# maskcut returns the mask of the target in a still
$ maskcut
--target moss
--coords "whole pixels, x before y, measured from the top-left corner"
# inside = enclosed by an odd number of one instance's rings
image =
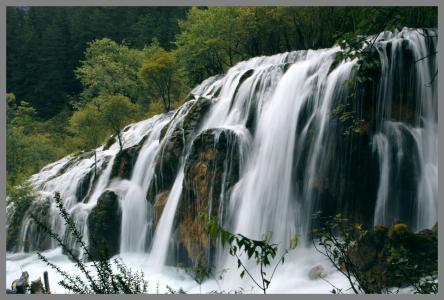
[[[408,226],[406,224],[400,223],[398,223],[391,226],[388,232],[388,235],[390,238],[394,238],[401,235],[405,234],[408,230]]]

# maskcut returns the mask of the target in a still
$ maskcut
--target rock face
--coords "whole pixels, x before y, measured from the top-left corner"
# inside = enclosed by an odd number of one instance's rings
[[[176,230],[177,236],[178,254],[183,264],[194,267],[207,268],[211,265],[214,245],[210,245],[206,226],[203,221],[206,216],[217,217],[231,189],[239,178],[239,154],[236,136],[231,130],[211,130],[205,131],[194,140],[191,151],[185,165],[185,174],[182,193],[177,212],[177,225]]]
[[[149,186],[146,198],[150,203],[154,205],[156,198],[156,196],[162,193],[169,192],[172,187],[179,168],[180,161],[184,148],[184,144],[183,129],[177,127],[172,134],[165,138],[167,139],[160,150],[160,156],[156,157],[155,171],[154,176]]]
[[[350,259],[362,275],[376,291],[384,288],[408,286],[417,281],[425,274],[432,274],[432,272],[437,271],[437,252],[438,248],[437,239],[437,230],[426,230],[416,233],[411,232],[405,224],[398,223],[389,228],[382,226],[375,226],[360,237],[356,245],[350,252]],[[407,258],[410,266],[418,266],[407,273],[401,271],[401,266],[394,264],[399,256],[402,250],[402,257]]]
[[[50,248],[51,244],[51,239],[45,231],[32,220],[28,228],[27,233],[24,240],[24,251],[26,252],[38,250],[38,251],[42,251]],[[29,210],[44,224],[48,227],[48,220],[49,212],[51,204],[50,205],[49,199],[33,202]]]
[[[89,250],[93,258],[96,259],[100,256],[100,251],[105,246],[107,249],[109,257],[119,253],[119,246],[121,227],[121,214],[118,197],[113,191],[105,191],[99,198],[96,207],[93,208],[88,218],[89,237]]]
[[[93,167],[86,175],[82,177],[78,184],[76,191],[76,198],[78,202],[79,202],[83,201],[88,194],[91,188],[93,181],[95,180],[94,175],[94,169]]]
[[[130,179],[134,165],[135,165],[139,152],[142,146],[145,139],[143,139],[140,143],[134,146],[124,149],[117,154],[114,161],[111,172],[111,178],[119,177],[123,179]]]
[[[192,136],[195,131],[201,124],[211,105],[211,101],[200,97],[191,107],[184,118],[182,124],[178,124],[171,134],[165,137],[169,124],[162,130],[161,137],[166,139],[160,152],[160,156],[156,159],[155,174],[147,193],[147,200],[157,207],[156,212],[158,216],[156,219],[156,225],[165,203],[157,203],[159,198],[166,202],[165,195],[167,195],[172,187],[180,166],[180,160],[186,144],[190,142]]]

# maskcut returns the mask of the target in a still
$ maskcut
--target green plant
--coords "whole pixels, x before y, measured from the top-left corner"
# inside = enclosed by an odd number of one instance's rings
[[[344,135],[358,134],[362,133],[365,129],[366,121],[357,117],[355,112],[350,109],[350,104],[338,104],[332,111],[333,116],[337,117],[341,123],[345,126]]]
[[[55,193],[54,199],[60,215],[64,221],[67,229],[72,235],[80,247],[84,254],[84,259],[78,257],[70,246],[66,244],[60,236],[52,231],[44,222],[34,215],[30,215],[36,223],[52,238],[61,246],[66,254],[75,262],[75,266],[80,270],[84,277],[69,274],[51,262],[41,253],[37,252],[38,257],[63,277],[59,284],[67,290],[76,294],[135,294],[146,293],[148,289],[148,283],[144,278],[144,272],[133,272],[124,264],[120,258],[110,259],[108,255],[106,247],[102,248],[102,252],[97,262],[93,260],[87,246],[83,241],[83,237],[78,230],[72,217],[63,206],[63,202],[59,193]],[[85,259],[91,261],[90,267]],[[113,271],[113,265],[117,270]]]
[[[211,238],[215,238],[219,237],[223,247],[228,244],[229,250],[229,254],[237,259],[237,263],[238,269],[242,269],[240,276],[242,279],[246,274],[254,283],[265,294],[274,276],[278,266],[285,262],[285,257],[288,253],[288,249],[284,250],[279,259],[275,264],[270,275],[266,274],[265,269],[273,263],[271,262],[275,259],[278,252],[278,244],[270,243],[269,236],[265,234],[261,240],[257,240],[251,239],[241,234],[232,234],[219,226],[216,219],[212,218],[209,223],[209,230]],[[241,257],[245,252],[249,261],[253,257],[256,263],[256,264],[260,266],[260,280],[257,279],[242,261]],[[296,248],[298,241],[298,237],[294,236],[290,243],[290,251]]]

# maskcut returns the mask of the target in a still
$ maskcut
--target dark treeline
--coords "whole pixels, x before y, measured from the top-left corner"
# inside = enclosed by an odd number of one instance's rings
[[[155,36],[163,48],[172,49],[172,42],[178,31],[177,19],[185,17],[188,8],[180,7],[35,7],[7,7],[7,91],[15,94],[17,98],[21,100],[26,99],[37,111],[39,117],[46,119],[61,111],[68,105],[70,98],[81,92],[80,82],[75,77],[74,71],[82,58],[88,42],[97,39],[107,37],[115,41],[124,43],[131,47],[141,48],[152,41]]]
[[[97,111],[98,106],[108,107],[112,120],[127,123],[145,118],[159,112],[177,107],[191,88],[209,76],[224,72],[231,66],[242,60],[261,55],[268,55],[293,50],[331,47],[340,38],[378,33],[386,29],[391,30],[404,27],[437,27],[437,7],[431,7],[193,7],[7,7],[7,94],[8,111],[7,156],[8,187],[16,185],[47,163],[75,151],[94,148],[111,134],[119,134],[118,130],[110,127],[109,116]],[[123,108],[131,113],[124,119],[114,113]],[[94,136],[87,132],[86,127],[93,128]]]

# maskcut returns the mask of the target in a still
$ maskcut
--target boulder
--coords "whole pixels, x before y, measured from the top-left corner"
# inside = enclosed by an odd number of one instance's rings
[[[44,230],[32,220],[24,237],[22,237],[24,240],[24,252],[41,251],[46,250],[51,248],[51,239],[46,231]],[[51,203],[49,198],[35,201],[31,205],[29,209],[34,215],[39,220],[44,224],[50,228],[49,219]]]
[[[31,282],[31,289],[30,287],[31,294],[45,294],[45,292],[41,278],[39,278]]]
[[[208,234],[204,219],[209,214],[214,217],[219,216],[219,208],[224,205],[232,188],[239,178],[239,159],[238,144],[236,134],[229,130],[211,129],[203,132],[193,141],[192,148],[185,164],[183,190],[177,211],[176,224],[178,257],[182,259],[181,263],[192,267],[207,268],[211,266],[214,245],[210,245]]]
[[[315,280],[317,279],[326,277],[325,269],[320,265],[317,265],[315,266],[309,270],[308,276],[310,280]]]
[[[133,169],[138,157],[138,155],[146,139],[146,135],[138,144],[131,147],[126,148],[120,151],[116,156],[112,167],[110,179],[117,177],[124,179],[130,179],[132,174]]]
[[[102,250],[106,247],[109,257],[119,253],[119,247],[121,227],[121,213],[118,196],[112,191],[107,190],[98,199],[96,207],[93,208],[88,218],[88,226],[89,250],[93,259],[99,258]]]
[[[28,272],[24,271],[26,272],[22,272],[22,274],[20,278],[13,281],[11,285],[12,293],[19,294],[26,294],[29,287],[29,276]]]
[[[378,225],[363,233],[359,238],[355,246],[350,250],[349,255],[352,262],[360,273],[362,278],[371,286],[373,290],[379,291],[386,288],[395,287],[403,287],[408,286],[417,281],[424,276],[431,274],[437,270],[437,258],[438,251],[437,236],[437,232],[428,229],[415,233],[409,230],[406,224],[396,223],[389,228]],[[405,260],[399,266],[399,258]]]

